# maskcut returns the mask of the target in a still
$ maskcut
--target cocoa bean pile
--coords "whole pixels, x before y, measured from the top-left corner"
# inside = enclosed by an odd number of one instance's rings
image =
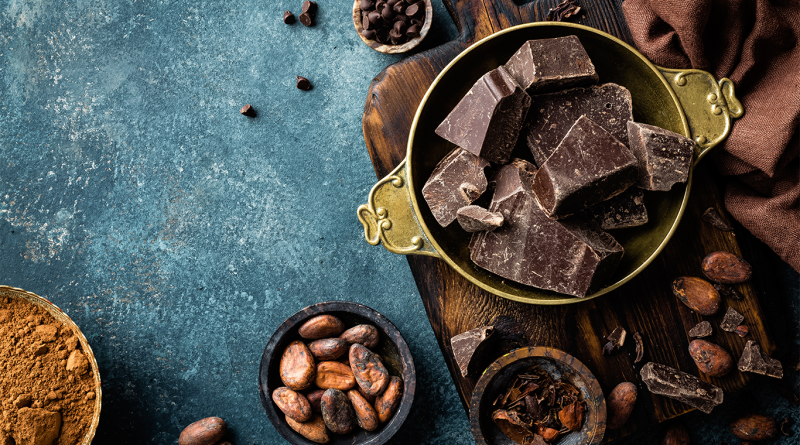
[[[373,431],[390,420],[399,406],[403,393],[403,380],[399,377],[390,375],[380,356],[371,351],[379,342],[379,331],[373,325],[363,324],[346,329],[343,321],[332,315],[324,314],[312,318],[299,327],[298,333],[306,342],[299,340],[291,342],[282,353],[279,366],[281,380],[285,386],[275,389],[271,396],[274,403],[285,414],[287,424],[295,431],[317,444],[330,442],[330,434],[350,434],[358,427],[368,431]]]

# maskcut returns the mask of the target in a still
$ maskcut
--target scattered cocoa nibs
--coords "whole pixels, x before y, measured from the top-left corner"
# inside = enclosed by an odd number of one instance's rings
[[[305,13],[301,13],[299,17],[299,21],[305,26],[310,27],[314,25],[314,16],[315,15],[304,12]]]
[[[606,344],[603,348],[603,355],[609,355],[623,346],[626,338],[627,333],[625,329],[618,325],[605,339],[609,341]]]
[[[713,332],[713,329],[709,321],[702,321],[695,326],[689,330],[688,335],[693,338],[701,338],[710,336]]]
[[[725,221],[716,209],[710,206],[702,215],[702,219],[716,228],[723,231],[733,231],[733,228],[728,224]]]
[[[310,82],[307,78],[300,76],[296,76],[297,82],[296,87],[299,89],[307,91],[313,88]]]
[[[255,117],[256,114],[255,111],[250,104],[246,104],[240,109],[240,113],[243,115],[250,117]]]
[[[633,333],[633,337],[636,347],[636,357],[633,363],[638,363],[643,360],[644,354],[644,345],[642,336],[639,332]]]
[[[563,20],[570,17],[577,16],[580,12],[582,8],[576,4],[573,0],[565,0],[555,7],[550,9],[546,21],[565,21]]]
[[[733,308],[729,307],[720,325],[721,329],[728,332],[734,332],[737,326],[741,325],[742,321],[744,321],[745,317],[739,313]]]
[[[746,325],[738,325],[734,330],[735,333],[740,337],[745,337],[749,332],[749,327]]]
[[[713,284],[714,288],[718,291],[719,294],[727,298],[730,298],[734,300],[739,301],[743,300],[744,296],[740,293],[732,286],[724,284]]]
[[[293,13],[287,10],[284,14],[283,18],[283,22],[288,25],[294,24],[296,22],[296,18]]]
[[[791,437],[794,435],[792,428],[794,421],[791,417],[786,417],[779,422],[779,427],[780,431],[784,436]]]

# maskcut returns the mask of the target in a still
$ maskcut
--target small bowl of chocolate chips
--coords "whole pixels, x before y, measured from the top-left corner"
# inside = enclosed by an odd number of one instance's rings
[[[433,10],[431,0],[355,0],[353,8],[353,19],[356,30],[362,41],[376,51],[388,54],[404,53],[416,47],[426,36],[431,26]]]

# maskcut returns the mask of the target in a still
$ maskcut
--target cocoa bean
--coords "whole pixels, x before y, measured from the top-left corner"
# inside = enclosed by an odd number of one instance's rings
[[[355,417],[353,408],[346,394],[340,390],[332,388],[326,390],[321,400],[322,417],[326,425],[330,431],[336,434],[346,434],[352,431],[355,425]]]
[[[752,268],[750,264],[741,258],[731,253],[722,251],[713,252],[705,257],[702,262],[702,269],[704,274],[711,280],[719,283],[730,284],[742,283],[749,280],[752,275]]]
[[[348,351],[348,343],[339,338],[327,338],[325,339],[315,340],[308,345],[308,347],[314,357],[319,361],[330,360],[336,360]]]
[[[358,385],[362,388],[367,395],[376,396],[382,393],[389,383],[389,374],[379,357],[360,344],[353,344],[350,348],[349,355],[350,365]]]
[[[274,390],[272,394],[272,399],[278,407],[286,416],[290,417],[298,422],[306,422],[312,417],[312,410],[311,405],[306,397],[286,387],[281,387]]]
[[[396,376],[392,376],[386,389],[383,393],[378,396],[375,402],[375,408],[381,423],[386,423],[392,416],[399,405],[402,398],[404,386],[402,379]]]
[[[682,424],[678,423],[673,423],[667,430],[665,435],[662,441],[661,445],[690,445],[690,440],[688,432]]]
[[[699,339],[695,339],[689,345],[689,354],[696,364],[698,368],[702,373],[712,377],[720,377],[725,375],[733,369],[734,365],[733,359],[729,353],[721,347],[713,343]]]
[[[719,294],[712,284],[707,281],[700,278],[692,277],[679,277],[673,281],[672,286],[673,293],[677,297],[687,306],[701,315],[709,316],[714,314],[719,310],[721,298]]]
[[[379,423],[378,417],[375,410],[367,400],[356,390],[352,389],[347,392],[347,395],[354,409],[355,414],[358,426],[367,431],[373,431],[378,427]]]
[[[612,429],[619,429],[627,422],[633,410],[637,398],[638,392],[635,384],[628,382],[622,382],[615,387],[610,393],[607,399],[607,428]]]
[[[373,348],[378,345],[379,337],[379,331],[374,326],[370,325],[362,324],[349,329],[341,334],[340,338],[348,343],[353,344],[357,343],[363,345],[368,348]]]
[[[300,336],[306,339],[319,339],[329,337],[338,337],[345,329],[344,323],[338,318],[334,316],[326,314],[324,314],[312,318],[307,321],[299,328],[298,332]]]
[[[321,399],[323,394],[325,390],[321,389],[317,389],[306,394],[306,397],[310,404],[311,408],[314,413],[321,414]]]
[[[296,421],[287,416],[286,419],[287,424],[295,431],[310,440],[316,443],[328,443],[330,439],[327,428],[321,416],[315,414],[310,421],[302,423]]]
[[[356,384],[356,380],[350,367],[340,362],[334,361],[322,361],[317,366],[315,384],[321,389],[328,389],[333,388],[345,391],[353,388]]]
[[[280,375],[284,385],[293,390],[298,391],[309,387],[314,380],[315,370],[315,363],[312,354],[306,345],[300,341],[293,341],[285,350],[280,361]]]
[[[374,406],[375,401],[377,397],[377,396],[372,395],[368,395],[361,386],[357,384],[354,388],[355,389],[372,405]]]
[[[178,440],[179,445],[213,445],[222,439],[228,427],[222,418],[216,417],[209,417],[197,421],[187,426],[181,433]]]
[[[754,441],[762,441],[776,438],[778,434],[778,426],[776,421],[769,416],[757,414],[751,414],[735,420],[730,425],[731,432],[737,437],[743,440]]]

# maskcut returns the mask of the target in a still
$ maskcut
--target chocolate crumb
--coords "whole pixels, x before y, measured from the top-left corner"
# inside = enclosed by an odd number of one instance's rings
[[[296,76],[297,82],[296,87],[299,89],[307,91],[312,89],[312,85],[308,79],[301,76]]]
[[[733,231],[733,228],[728,224],[725,221],[715,208],[710,207],[702,214],[702,219],[710,224],[714,227],[720,230],[725,231]]]
[[[294,24],[296,21],[294,14],[287,10],[284,14],[283,18],[283,22],[288,25]]]

